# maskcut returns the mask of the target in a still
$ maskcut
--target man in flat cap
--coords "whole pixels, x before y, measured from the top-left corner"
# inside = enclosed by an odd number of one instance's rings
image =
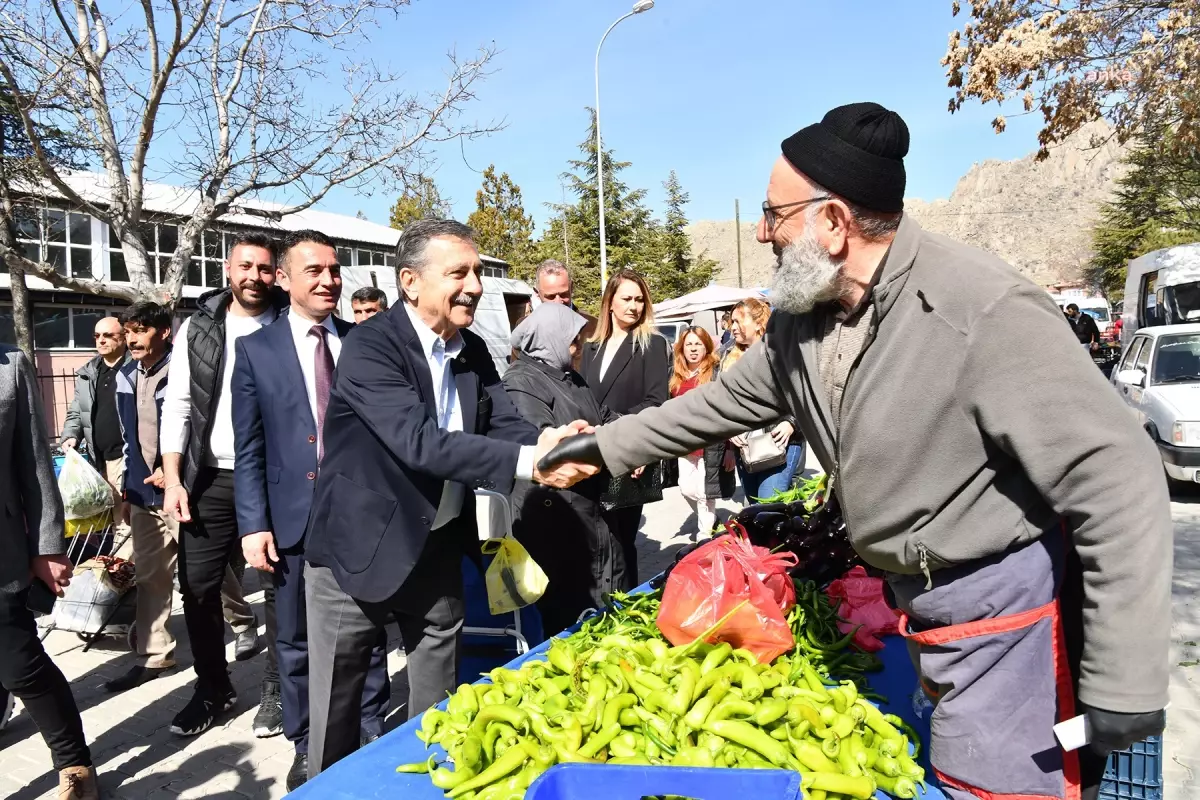
[[[1164,729],[1173,530],[1158,452],[1077,343],[1048,294],[1011,267],[986,253],[924,230],[902,211],[909,132],[899,115],[871,102],[843,106],[785,140],[769,181],[757,239],[772,244],[779,261],[770,299],[776,308],[764,338],[716,382],[563,443],[546,461],[604,462],[614,474],[698,449],[786,415],[795,416],[836,489],[855,549],[867,563],[886,572],[925,691],[936,700],[930,757],[940,783],[952,798],[1008,796],[1094,799],[1107,754]],[[1054,738],[1053,724],[1084,713],[1091,728],[1091,747],[1065,754]]]

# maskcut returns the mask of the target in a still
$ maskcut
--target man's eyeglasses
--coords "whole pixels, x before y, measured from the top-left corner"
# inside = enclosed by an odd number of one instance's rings
[[[102,333],[98,332],[93,334],[95,340],[106,339],[121,339],[124,334],[106,333]]]
[[[769,201],[763,201],[762,208],[762,213],[765,220],[766,226],[768,232],[772,231],[780,220],[792,215],[790,214],[780,217],[777,212],[791,208],[795,208],[813,203],[832,199],[830,195],[825,195],[794,202],[782,204],[774,206],[769,205]]]

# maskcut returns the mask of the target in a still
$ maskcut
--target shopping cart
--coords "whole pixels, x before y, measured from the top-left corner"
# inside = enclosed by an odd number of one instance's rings
[[[44,639],[54,630],[73,632],[86,644],[84,651],[105,635],[124,636],[130,649],[136,649],[135,603],[136,591],[133,564],[117,556],[122,552],[129,534],[118,536],[113,525],[112,512],[110,508],[94,516],[66,521],[67,555],[75,569],[70,585],[66,587],[63,597],[57,599],[50,614],[38,619],[39,638]],[[56,476],[62,465],[61,451],[56,451],[54,460]]]

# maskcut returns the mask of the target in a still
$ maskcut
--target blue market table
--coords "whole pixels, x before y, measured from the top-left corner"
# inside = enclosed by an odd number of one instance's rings
[[[439,746],[428,749],[416,736],[422,719],[418,716],[353,754],[343,759],[288,796],[292,800],[438,800],[443,800],[444,793],[432,785],[427,775],[395,773],[398,765],[425,760],[432,753],[445,754]],[[882,671],[869,676],[872,690],[889,700],[878,705],[886,713],[893,713],[912,725],[926,746],[929,738],[929,708],[921,714],[912,700],[919,684],[905,644],[898,635],[884,638],[885,647],[879,654],[884,666]],[[530,659],[544,660],[549,640],[507,664],[513,669]],[[944,800],[946,796],[931,783],[927,791],[920,795],[923,800]],[[635,797],[612,797],[598,787],[597,796],[610,800],[639,800]],[[927,759],[927,747],[923,746],[918,760],[931,775]],[[649,591],[649,585],[645,584],[634,591]],[[878,798],[888,798],[880,791]],[[714,796],[704,800],[720,800]]]

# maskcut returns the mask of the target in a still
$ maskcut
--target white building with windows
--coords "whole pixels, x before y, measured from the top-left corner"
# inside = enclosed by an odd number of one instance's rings
[[[351,320],[350,296],[356,289],[371,285],[384,290],[392,304],[398,299],[393,252],[399,236],[398,230],[352,216],[313,208],[291,214],[282,214],[280,204],[248,199],[205,232],[186,273],[178,313],[181,318],[191,313],[200,294],[226,285],[223,263],[231,233],[253,230],[276,235],[303,229],[316,229],[335,241],[344,281],[340,316]],[[32,298],[37,366],[52,436],[59,430],[74,389],[73,372],[94,355],[92,331],[98,318],[121,313],[125,301],[60,290],[40,278],[26,277]],[[16,225],[18,242],[28,259],[48,262],[63,274],[120,282],[129,280],[120,245],[103,221],[68,206],[59,193],[51,190],[23,195]],[[484,255],[484,296],[472,330],[484,337],[501,370],[508,352],[511,328],[525,311],[532,289],[523,282],[509,279],[507,263]],[[145,188],[143,241],[156,267],[159,282],[177,242],[179,227],[197,203],[197,191],[148,182]],[[105,175],[78,171],[67,178],[73,190],[90,203],[103,208],[109,196]],[[14,344],[10,284],[7,266],[0,259],[0,343]]]

